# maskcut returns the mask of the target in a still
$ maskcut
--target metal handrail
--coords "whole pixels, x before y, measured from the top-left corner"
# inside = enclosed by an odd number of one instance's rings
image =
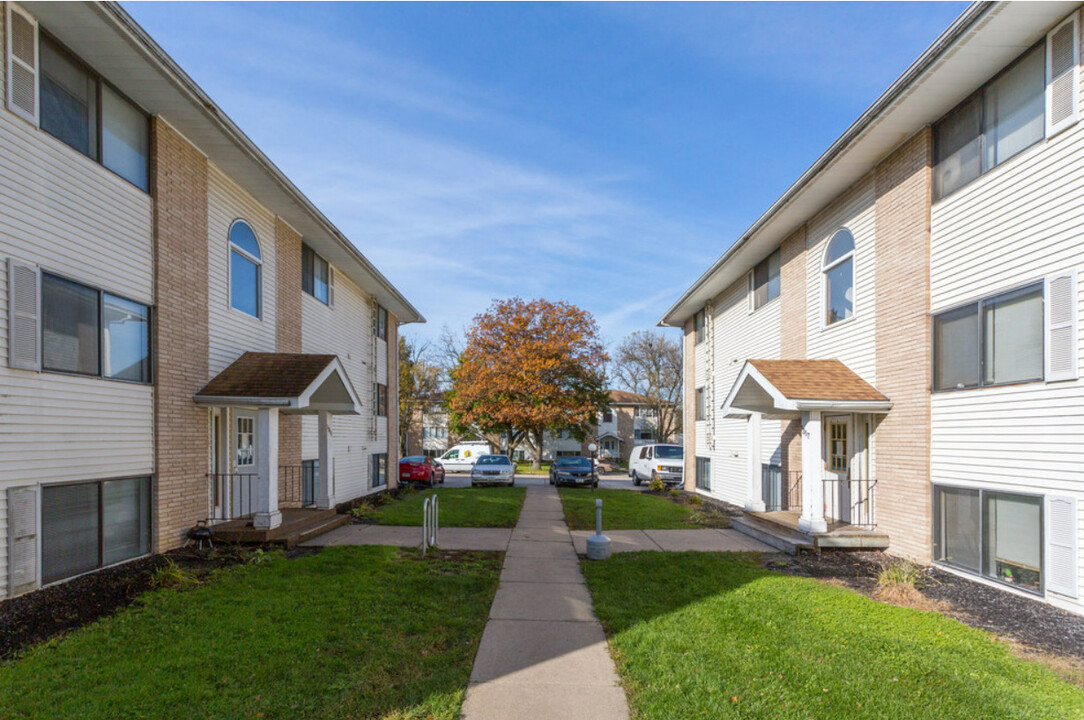
[[[798,471],[784,472],[779,465],[762,464],[761,468],[762,488],[762,499],[765,504],[766,511],[779,511],[802,512],[802,473]]]
[[[254,514],[256,510],[256,493],[255,484],[259,478],[258,473],[207,473],[209,497],[212,519],[218,521],[229,520]]]
[[[423,521],[422,530],[423,534],[421,547],[423,559],[425,557],[428,547],[435,547],[438,543],[439,521],[439,507],[438,498],[435,494],[425,499],[423,506]]]
[[[822,481],[823,485],[824,513],[826,519],[872,530],[876,525],[876,479],[843,477],[824,477]]]

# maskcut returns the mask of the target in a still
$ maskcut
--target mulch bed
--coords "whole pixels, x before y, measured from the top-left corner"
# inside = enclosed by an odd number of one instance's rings
[[[928,599],[947,603],[945,614],[969,625],[1013,640],[1031,650],[1084,661],[1084,617],[1058,608],[949,573],[935,567],[924,568],[925,579],[917,589]],[[765,556],[765,566],[790,574],[838,581],[863,594],[870,595],[876,587],[877,572],[888,557],[879,553],[826,551],[792,556],[782,554]]]
[[[120,611],[133,603],[138,596],[152,587],[151,582],[155,570],[166,565],[170,559],[179,567],[201,579],[217,569],[245,562],[248,551],[232,547],[219,547],[216,552],[183,549],[134,561],[95,572],[55,585],[0,602],[0,660],[13,657],[26,648]]]

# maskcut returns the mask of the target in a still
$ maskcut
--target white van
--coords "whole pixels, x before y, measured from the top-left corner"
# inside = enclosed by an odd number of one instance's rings
[[[482,441],[470,441],[457,444],[450,449],[435,461],[443,466],[446,472],[471,472],[479,456],[491,454],[491,448],[488,442]]]
[[[648,444],[634,448],[629,462],[629,474],[635,485],[648,480],[661,480],[665,485],[672,487],[681,485],[683,476],[683,446],[671,444]]]

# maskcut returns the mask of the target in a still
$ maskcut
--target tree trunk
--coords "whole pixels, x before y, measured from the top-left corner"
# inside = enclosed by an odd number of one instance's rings
[[[532,469],[536,471],[540,471],[541,467],[543,448],[543,442],[544,430],[538,430],[531,433],[535,437],[536,450],[532,464]]]

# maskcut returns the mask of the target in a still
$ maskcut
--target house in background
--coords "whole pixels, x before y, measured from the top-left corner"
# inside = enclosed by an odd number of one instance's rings
[[[0,537],[0,598],[182,544],[187,530],[201,521],[212,523],[221,538],[261,540],[287,539],[329,527],[337,504],[394,483],[398,443],[396,339],[400,323],[423,321],[417,311],[264,155],[118,5],[110,3],[2,3],[0,145],[0,255],[5,265],[0,288]]]
[[[594,429],[583,442],[578,441],[567,431],[554,432],[548,431],[544,434],[542,459],[547,462],[563,456],[590,456],[589,444],[597,444],[596,456],[626,463],[635,447],[649,443],[670,441],[671,438],[658,438],[659,420],[647,397],[639,394],[621,390],[610,390],[609,409],[598,414],[597,423]],[[522,443],[516,451],[517,460],[533,460],[533,453]]]
[[[686,478],[689,489],[743,506],[748,514],[734,525],[783,546],[877,547],[1082,613],[1081,500],[1084,496],[1084,383],[1081,379],[1079,274],[1084,266],[1084,127],[1081,117],[1080,10],[1074,2],[973,4],[668,311],[661,323],[684,328]]]

